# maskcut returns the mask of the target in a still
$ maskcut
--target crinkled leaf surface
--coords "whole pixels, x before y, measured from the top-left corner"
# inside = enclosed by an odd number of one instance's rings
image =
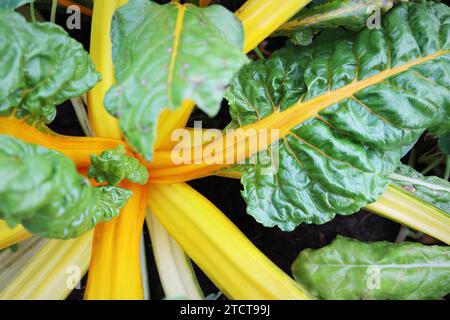
[[[280,35],[289,36],[293,43],[300,45],[309,45],[314,35],[322,30],[328,30],[342,27],[352,31],[359,31],[365,27],[370,17],[374,16],[376,10],[385,11],[389,10],[393,5],[393,1],[387,0],[331,0],[321,4],[313,6],[311,9],[302,10],[288,22],[282,26],[274,35]]]
[[[113,185],[118,185],[124,178],[134,183],[144,184],[148,182],[149,175],[146,167],[141,164],[138,159],[128,155],[123,145],[119,145],[116,149],[103,151],[100,156],[92,155],[91,158],[91,165],[88,171],[89,178],[94,178],[97,182],[102,183],[107,182]]]
[[[119,211],[131,195],[129,190],[112,186],[92,187],[88,180],[78,174],[74,163],[60,153],[4,135],[0,135],[0,218],[5,220],[11,228],[20,223],[28,230],[34,234],[46,237],[66,239],[76,237],[95,226],[99,222],[107,221],[118,215]]]
[[[161,5],[145,0],[132,0],[116,12],[112,24],[113,55],[115,70],[116,83],[106,95],[105,104],[109,112],[119,118],[121,128],[130,145],[150,161],[156,133],[156,128],[159,115],[164,108],[176,109],[186,100],[195,101],[198,107],[210,116],[214,116],[218,112],[225,89],[235,74],[248,60],[242,52],[243,42],[243,29],[239,20],[230,12],[223,7],[215,5],[203,9],[190,4],[181,5],[177,3],[172,3]]]
[[[98,82],[99,77],[89,56],[80,43],[69,37],[67,33],[60,27],[51,23],[28,23],[20,14],[7,10],[0,10],[0,115],[4,116],[9,115],[15,110],[18,117],[32,116],[33,120],[52,121],[56,114],[55,106],[73,97],[79,96],[94,86]]]
[[[436,131],[448,131],[450,124],[450,8],[445,5],[429,2],[424,4],[412,3],[403,4],[383,16],[383,29],[364,30],[357,34],[343,32],[319,38],[309,47],[285,48],[264,61],[258,61],[243,68],[226,93],[234,126],[242,126],[266,117],[275,111],[284,110],[299,101],[296,107],[312,108],[323,100],[330,105],[296,127],[276,145],[270,147],[269,154],[279,153],[278,169],[275,174],[267,174],[266,164],[242,166],[243,196],[247,203],[247,212],[266,226],[277,226],[284,230],[292,230],[301,223],[324,223],[333,219],[336,213],[350,214],[375,201],[384,191],[389,182],[388,177],[396,168],[405,146],[410,146],[426,128],[431,128]]]
[[[425,176],[407,165],[400,164],[394,173],[389,176],[391,179],[391,183],[401,187],[415,196],[433,205],[438,207],[450,215],[450,182],[435,176]]]
[[[404,242],[399,244],[384,242],[366,243],[338,236],[330,245],[317,250],[306,249],[300,253],[292,266],[293,274],[296,280],[317,296],[324,299],[391,299],[395,300],[404,299],[440,299],[450,292],[450,246],[427,246],[417,243]]]
[[[1,0],[0,3],[0,9],[15,9],[19,7],[29,3],[34,2],[34,0]]]

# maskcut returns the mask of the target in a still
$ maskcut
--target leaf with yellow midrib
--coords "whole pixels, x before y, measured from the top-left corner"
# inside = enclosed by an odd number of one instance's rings
[[[105,104],[108,111],[119,119],[121,128],[131,147],[143,155],[149,161],[152,155],[158,119],[162,110],[166,108],[173,110],[178,109],[183,101],[194,101],[198,107],[210,116],[214,116],[218,112],[225,88],[231,81],[236,72],[248,61],[242,52],[243,42],[243,31],[241,23],[233,14],[223,7],[216,5],[202,8],[189,4],[172,3],[161,5],[145,0],[132,0],[116,12],[112,24],[113,55],[116,83],[105,96]]]
[[[428,2],[402,4],[383,17],[382,29],[364,30],[357,34],[345,32],[328,32],[317,39],[311,46],[303,48],[285,48],[264,61],[255,62],[241,71],[226,94],[235,126],[246,126],[258,121],[272,128],[280,128],[282,138],[278,144],[280,158],[278,171],[273,175],[267,175],[264,165],[242,166],[243,195],[248,205],[246,211],[266,226],[278,226],[284,230],[292,230],[300,223],[325,223],[339,213],[347,215],[374,201],[382,194],[389,182],[387,176],[394,171],[405,147],[413,144],[424,130],[429,129],[440,133],[450,131],[450,31],[448,27],[450,20],[450,9],[446,5]],[[277,151],[273,145],[270,152]]]

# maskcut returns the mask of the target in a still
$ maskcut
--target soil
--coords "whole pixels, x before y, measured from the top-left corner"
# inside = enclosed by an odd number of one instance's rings
[[[266,228],[261,225],[245,212],[246,205],[240,194],[241,186],[238,180],[216,177],[210,177],[193,181],[188,183],[205,196],[224,212],[254,244],[276,264],[290,275],[290,266],[300,251],[306,248],[320,248],[330,243],[338,234],[365,241],[374,241],[383,240],[394,241],[400,229],[400,225],[396,223],[363,210],[350,216],[339,216],[332,221],[323,225],[302,225],[292,232],[283,232],[276,228]],[[62,134],[79,136],[83,135],[70,102],[59,106],[57,118],[50,126],[55,131]],[[160,299],[164,298],[163,292],[153,258],[151,246],[146,227],[144,229],[147,247],[148,264],[152,299]],[[214,119],[210,119],[199,111],[195,111],[190,121],[191,126],[194,120],[203,120],[204,127],[211,127],[222,128],[230,121],[226,104],[225,103],[219,116]],[[72,37],[83,43],[88,50],[90,27],[90,19],[83,17],[81,30],[68,31]],[[195,266],[201,286],[206,295],[215,294],[218,290],[199,269]],[[72,300],[82,299],[86,278],[82,282],[82,289],[74,291],[68,298]],[[266,46],[270,51],[281,45],[285,39],[274,39]],[[64,11],[58,13],[57,22],[61,25],[65,24],[66,15]],[[228,1],[231,8],[238,8],[241,1]],[[48,13],[43,9],[42,14],[47,17]]]

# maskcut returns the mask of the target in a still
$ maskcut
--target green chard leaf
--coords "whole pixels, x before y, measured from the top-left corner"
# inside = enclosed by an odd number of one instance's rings
[[[389,176],[391,183],[401,187],[415,196],[441,209],[445,212],[450,215],[450,182],[435,176],[424,176],[412,168],[406,165],[400,164],[394,173]]]
[[[0,9],[15,9],[26,4],[34,2],[34,0],[1,0],[0,3]]]
[[[276,174],[270,174],[269,164],[245,165],[241,167],[244,190],[242,194],[247,203],[247,212],[265,226],[276,226],[289,232],[302,222],[320,224],[331,221],[337,213],[348,215],[377,200],[390,182],[388,176],[395,170],[406,147],[410,147],[427,128],[443,132],[449,131],[450,121],[450,8],[443,4],[427,3],[403,3],[383,17],[383,27],[379,29],[366,29],[357,34],[346,32],[338,32],[325,38],[320,37],[309,47],[286,47],[265,60],[259,60],[243,68],[226,93],[234,126],[243,126],[268,116],[276,110],[285,110],[299,101],[296,107],[312,108],[325,98],[328,106],[322,107],[316,115],[293,128],[288,135],[269,148],[269,155],[278,155]]]
[[[450,246],[428,246],[417,243],[404,242],[397,244],[386,242],[378,242],[366,243],[338,236],[330,245],[317,250],[306,249],[299,254],[292,266],[294,278],[303,285],[313,294],[323,299],[344,299],[348,300],[365,299],[373,300],[378,299],[400,300],[405,299],[440,299],[450,292]]]
[[[105,150],[100,156],[92,155],[91,158],[91,166],[89,167],[88,174],[89,178],[95,178],[96,181],[100,183],[108,182],[109,184],[116,185],[124,179],[126,179],[133,183],[146,184],[148,180],[149,176],[147,169],[139,161],[139,160],[131,156],[127,155],[126,151],[123,145],[119,145],[115,150]]]
[[[0,116],[10,116],[14,111],[16,116],[20,118],[29,117],[33,121],[51,122],[56,114],[56,106],[69,99],[80,95],[92,88],[99,80],[100,76],[95,70],[94,66],[89,56],[80,43],[73,39],[60,27],[51,23],[28,23],[20,14],[7,10],[0,10],[0,71]]]
[[[105,104],[108,111],[119,119],[121,128],[130,146],[150,160],[155,139],[158,118],[162,110],[166,108],[174,110],[180,107],[183,101],[195,101],[199,108],[210,116],[217,115],[225,89],[236,73],[249,59],[242,53],[243,41],[243,29],[239,20],[230,12],[223,7],[215,5],[203,9],[190,4],[181,5],[177,3],[172,3],[161,5],[145,0],[132,0],[115,13],[112,26],[113,55],[116,83],[105,96]]]
[[[288,22],[280,27],[274,35],[288,36],[294,44],[301,45],[308,45],[312,42],[313,36],[323,30],[335,29],[341,27],[351,31],[358,31],[364,28],[367,24],[368,19],[376,14],[378,9],[379,13],[388,11],[393,5],[393,1],[389,0],[331,0],[322,4],[316,5],[309,9],[302,10]]]
[[[92,187],[88,180],[77,173],[74,163],[60,153],[7,136],[0,134],[0,189],[0,218],[5,220],[9,226],[13,227],[20,223],[29,231],[34,234],[45,237],[62,239],[73,238],[91,229],[99,222],[108,221],[119,214],[120,210],[132,194],[129,190],[112,186]]]
[[[450,155],[450,132],[447,132],[439,137],[439,141],[438,145],[441,152],[447,155]]]

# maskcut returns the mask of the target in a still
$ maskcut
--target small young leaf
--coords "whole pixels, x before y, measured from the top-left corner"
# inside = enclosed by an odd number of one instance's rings
[[[31,120],[40,120],[47,123],[52,121],[56,114],[55,106],[71,98],[79,96],[94,86],[98,82],[99,77],[89,56],[80,43],[69,37],[67,33],[60,27],[51,23],[29,23],[19,14],[9,10],[0,10],[0,116],[9,116],[14,110],[17,117],[31,117]]]
[[[112,115],[119,117],[121,129],[130,145],[147,159],[151,160],[159,115],[164,108],[175,110],[180,107],[181,103],[188,100],[195,101],[200,109],[210,116],[214,116],[219,110],[224,91],[235,74],[247,61],[247,57],[242,53],[243,41],[243,29],[241,23],[233,14],[223,7],[215,5],[203,9],[190,4],[169,3],[161,5],[145,0],[131,0],[116,12],[112,25],[113,57],[115,68],[116,84],[110,89],[105,98],[105,106]]]
[[[441,209],[450,215],[450,183],[447,181],[435,176],[424,176],[412,168],[406,165],[400,164],[394,173],[389,176],[392,183],[401,187],[415,196]]]
[[[345,299],[349,300],[364,299],[387,299],[391,300],[410,299],[440,299],[450,292],[450,247],[432,246],[427,246],[417,243],[404,242],[399,244],[384,242],[378,242],[366,243],[338,236],[330,245],[317,250],[306,249],[299,254],[292,266],[294,278],[308,289],[313,294],[324,299]]]
[[[385,190],[390,181],[388,177],[395,170],[406,147],[410,147],[427,128],[437,132],[448,132],[450,128],[450,30],[446,27],[450,22],[450,8],[443,4],[425,3],[403,3],[384,16],[382,29],[366,29],[357,34],[342,31],[318,37],[310,47],[287,47],[275,53],[268,59],[256,61],[242,69],[226,93],[234,126],[244,126],[295,105],[297,110],[308,114],[308,118],[292,129],[283,139],[269,148],[269,155],[279,155],[279,160],[268,164],[242,165],[243,196],[247,203],[247,212],[265,226],[277,226],[289,232],[302,222],[320,224],[330,221],[337,214],[349,215],[377,199]],[[315,110],[320,105],[319,111],[309,116],[308,110]],[[274,162],[277,168],[275,172],[269,168]]]
[[[87,179],[77,173],[74,163],[60,153],[4,135],[0,135],[0,189],[0,218],[5,220],[11,228],[20,223],[30,232],[43,237],[67,239],[76,237],[94,227],[97,223],[109,220],[118,215],[120,210],[131,195],[131,191],[113,186],[92,187]]]
[[[94,178],[97,182],[102,183],[107,182],[112,185],[116,185],[124,179],[127,179],[131,182],[141,184],[147,183],[149,176],[146,167],[140,164],[139,160],[127,154],[123,145],[119,145],[115,150],[106,150],[99,156],[91,155],[91,160],[92,164],[89,168],[88,173],[89,178]]]

